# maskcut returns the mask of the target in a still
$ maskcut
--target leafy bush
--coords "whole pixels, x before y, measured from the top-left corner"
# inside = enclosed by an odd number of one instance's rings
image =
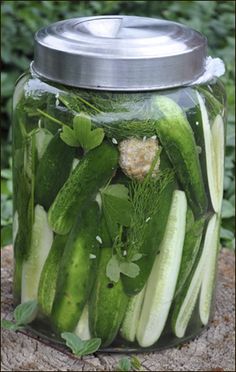
[[[234,222],[235,182],[234,175],[235,165],[234,161],[235,157],[234,107],[235,103],[234,88],[234,53],[235,49],[234,38],[234,15],[235,1],[229,1],[119,1],[115,0],[107,1],[98,1],[14,1],[2,1],[1,7],[2,17],[2,73],[1,77],[2,95],[2,167],[1,180],[2,192],[1,196],[2,206],[2,214],[1,225],[4,229],[2,245],[11,241],[12,197],[12,190],[10,166],[11,142],[11,99],[16,79],[28,66],[33,57],[33,36],[36,30],[48,24],[62,19],[82,16],[116,14],[122,14],[164,18],[184,23],[205,34],[208,39],[210,55],[221,57],[225,62],[227,71],[223,78],[226,88],[228,99],[228,123],[224,191],[224,201],[223,205],[221,238],[224,246],[233,247],[234,241]]]

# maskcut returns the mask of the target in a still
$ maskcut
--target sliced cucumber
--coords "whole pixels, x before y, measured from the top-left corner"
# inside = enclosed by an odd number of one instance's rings
[[[201,284],[202,268],[203,268],[202,261],[199,262],[193,276],[191,278],[189,286],[186,284],[187,291],[185,296],[181,296],[180,301],[178,298],[175,306],[172,318],[172,324],[173,330],[176,336],[180,338],[184,336],[188,324],[197,300]]]
[[[19,218],[18,213],[16,210],[13,217],[13,245],[14,245],[16,237],[18,232],[19,226]]]
[[[204,247],[205,251],[204,253],[203,272],[200,296],[199,309],[200,317],[203,324],[206,325],[209,319],[211,309],[212,297],[214,288],[216,268],[216,263],[219,244],[219,233],[220,219],[215,213],[209,222],[206,234],[205,242]]]
[[[214,271],[212,266],[212,262],[215,262],[212,256],[211,250],[216,251],[215,247],[213,246],[215,237],[216,220],[216,215],[213,215],[208,224],[206,231],[203,248],[198,260],[197,260],[192,272],[186,284],[182,294],[176,299],[175,307],[172,316],[172,325],[175,335],[180,338],[184,336],[199,294],[200,288],[204,279],[204,290],[202,296],[202,301],[200,307],[200,316],[206,318],[209,311],[209,300],[211,297],[214,275]],[[210,296],[207,296],[206,290],[210,290]],[[203,324],[205,324],[202,319]]]
[[[91,337],[89,326],[88,306],[87,304],[86,304],[80,318],[75,330],[74,333],[83,340],[89,340]]]
[[[160,253],[156,258],[148,281],[141,313],[137,330],[137,339],[141,347],[146,347],[150,346],[156,342],[162,333],[169,311],[174,294],[180,266],[182,252],[184,241],[186,221],[187,203],[186,197],[183,191],[176,190],[174,193],[165,233],[160,249]]]
[[[222,201],[222,183],[223,175],[222,164],[224,157],[224,128],[223,121],[220,115],[217,115],[211,130],[209,119],[206,107],[202,97],[198,92],[196,92],[200,107],[202,122],[204,140],[206,157],[206,164],[207,172],[208,184],[212,205],[216,213],[220,212]],[[218,186],[218,181],[220,183]]]
[[[212,135],[214,151],[215,155],[216,173],[216,185],[218,193],[219,211],[221,210],[222,204],[223,194],[224,172],[224,149],[225,145],[224,140],[224,123],[222,117],[219,115],[217,115],[213,123],[212,128]]]
[[[127,308],[125,317],[122,324],[121,331],[121,336],[125,339],[132,342],[135,340],[136,331],[142,305],[146,287],[144,287],[141,292],[134,296],[129,300],[128,306]]]
[[[53,239],[53,233],[48,224],[47,219],[47,214],[42,206],[36,205],[35,209],[34,222],[32,229],[32,234],[30,251],[27,260],[24,261],[22,265],[22,283],[21,302],[23,303],[32,300],[37,300],[38,288],[41,272],[51,247]]]

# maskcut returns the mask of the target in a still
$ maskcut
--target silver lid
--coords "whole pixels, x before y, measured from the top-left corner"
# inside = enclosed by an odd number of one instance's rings
[[[157,19],[132,16],[96,16],[70,19],[52,24],[38,31],[35,36],[35,53],[32,67],[36,74],[44,78],[70,86],[103,90],[131,91],[160,89],[185,85],[190,83],[204,73],[206,57],[207,42],[205,37],[196,31],[181,24],[169,21]]]

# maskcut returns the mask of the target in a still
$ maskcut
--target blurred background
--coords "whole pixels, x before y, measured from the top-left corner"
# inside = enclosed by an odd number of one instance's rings
[[[234,128],[235,96],[235,68],[234,64],[235,58],[235,1],[134,1],[121,1],[117,0],[111,1],[87,1],[1,1],[1,7],[2,51],[1,56],[2,68],[1,79],[2,103],[1,107],[2,113],[1,160],[1,246],[11,243],[12,223],[12,191],[11,158],[11,114],[12,96],[16,79],[29,67],[29,63],[33,58],[33,44],[34,33],[40,28],[58,20],[81,16],[118,14],[143,16],[167,19],[183,23],[205,34],[208,39],[209,47],[209,55],[222,58],[225,62],[227,71],[223,78],[226,88],[228,100],[228,118],[224,189],[224,196],[222,216],[221,241],[222,245],[229,248],[234,249],[235,213],[235,132]]]

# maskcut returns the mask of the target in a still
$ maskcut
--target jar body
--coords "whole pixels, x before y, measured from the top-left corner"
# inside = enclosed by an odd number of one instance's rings
[[[105,92],[70,88],[44,81],[27,73],[17,83],[14,99],[13,149],[14,224],[14,295],[16,304],[33,300],[38,301],[38,314],[32,325],[33,330],[60,342],[61,332],[74,332],[82,339],[101,337],[103,349],[135,351],[168,347],[179,343],[199,333],[211,317],[219,239],[220,215],[222,203],[225,135],[225,98],[223,86],[218,80],[206,85],[149,92]]]

